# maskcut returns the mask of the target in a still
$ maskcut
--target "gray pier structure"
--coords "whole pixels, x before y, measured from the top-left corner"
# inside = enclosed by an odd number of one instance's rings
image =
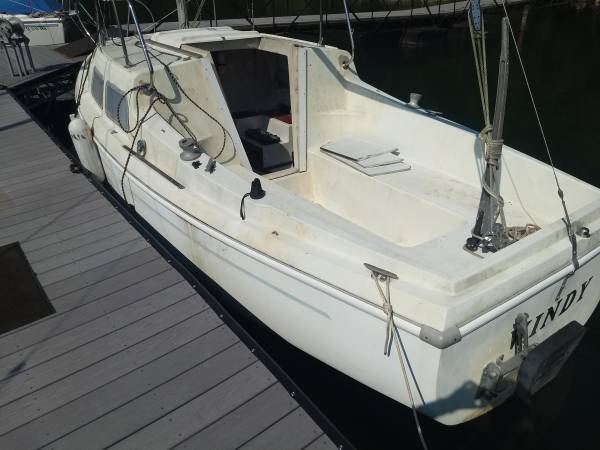
[[[0,246],[18,241],[56,312],[44,318],[0,336],[0,449],[167,449],[332,449],[350,446],[291,381],[201,286],[191,284],[146,234],[144,238],[118,206],[82,174],[71,173],[70,160],[7,90],[0,90]],[[63,65],[56,58],[46,55],[47,64]],[[3,76],[0,81],[6,85],[18,82]],[[42,49],[33,54],[41,62]]]

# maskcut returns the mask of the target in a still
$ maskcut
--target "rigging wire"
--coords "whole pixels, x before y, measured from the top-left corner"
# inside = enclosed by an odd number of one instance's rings
[[[196,22],[196,26],[200,26],[201,24],[201,13],[204,6],[206,2],[206,0],[197,0],[199,1],[199,5],[197,9],[196,13],[192,21],[192,22]]]
[[[121,190],[125,201],[127,204],[127,199],[124,186],[124,182],[128,167],[130,161],[133,154],[133,148],[142,125],[146,120],[155,103],[161,101],[161,97],[157,96],[150,103],[146,111],[142,117],[141,120],[136,123],[135,128],[135,132],[133,137],[132,144],[127,148],[128,154],[123,170],[120,182],[121,186]],[[148,86],[141,86],[137,88],[145,88]],[[142,89],[139,89],[138,91],[138,92]],[[137,113],[139,114],[139,110]]]
[[[575,271],[579,268],[579,264],[577,256],[577,243],[564,197],[564,192],[561,187],[545,133],[527,74],[525,68],[524,64],[510,20],[506,6],[506,0],[501,0],[501,4],[504,14],[507,19],[508,28],[513,42],[514,43],[517,56],[525,82],[540,132],[557,187],[557,193],[561,201],[562,207],[565,215],[563,219],[566,228],[567,234],[572,246],[572,262]]]
[[[95,53],[98,47],[96,46],[92,52],[89,57],[84,60],[84,73],[76,98],[75,106],[76,104],[76,109],[79,107],[82,95],[83,95],[88,77],[91,65],[91,61],[93,60]]]

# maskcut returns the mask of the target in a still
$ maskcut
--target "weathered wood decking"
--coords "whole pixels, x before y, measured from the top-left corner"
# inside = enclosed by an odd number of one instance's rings
[[[84,176],[70,173],[68,159],[6,91],[0,91],[0,245],[19,241],[57,313],[0,336],[0,449],[186,448],[191,449],[257,448],[264,449],[336,448],[332,442],[259,360],[171,265],[145,240]]]

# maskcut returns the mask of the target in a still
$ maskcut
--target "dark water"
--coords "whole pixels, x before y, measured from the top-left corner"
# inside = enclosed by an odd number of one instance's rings
[[[531,9],[523,41],[522,55],[555,162],[558,167],[592,184],[600,185],[600,134],[598,130],[600,123],[600,10],[588,10],[577,12],[569,8]],[[360,40],[357,52],[357,67],[362,78],[393,95],[406,99],[409,92],[423,93],[422,105],[445,113],[446,117],[478,130],[482,128],[482,116],[468,32],[464,29],[449,32],[429,48],[412,49],[404,48],[396,35],[372,35]],[[537,158],[547,160],[515,53],[512,48],[512,56],[505,133],[505,142]],[[487,14],[488,52],[491,92],[495,92],[495,82],[499,49],[499,30],[500,16]],[[510,17],[517,34],[522,14],[518,10]]]
[[[564,7],[531,10],[523,42],[523,55],[557,167],[600,187],[600,11],[575,12]],[[480,418],[460,426],[446,427],[421,416],[424,432],[431,450],[476,449],[596,449],[598,413],[596,402],[600,400],[600,313],[591,318],[583,341],[559,376],[527,403],[515,398]],[[397,97],[407,99],[410,91],[423,94],[422,106],[442,112],[448,118],[478,130],[483,126],[469,38],[464,26],[456,25],[450,30],[427,30],[419,46],[409,45],[417,34],[413,29],[408,38],[403,30],[393,31],[385,27],[378,33],[357,29],[357,69],[363,79]],[[212,291],[352,443],[359,449],[420,448],[410,410],[343,375],[297,350],[253,320],[216,286],[205,280]],[[513,57],[504,137],[508,144],[542,160],[546,157],[521,75]],[[490,72],[491,92],[495,92],[496,59],[499,49],[499,15],[488,14]],[[347,37],[341,29],[326,32],[326,44],[347,47]],[[300,37],[316,40],[316,32],[308,29]],[[516,11],[512,19],[517,31],[520,23],[520,12]]]

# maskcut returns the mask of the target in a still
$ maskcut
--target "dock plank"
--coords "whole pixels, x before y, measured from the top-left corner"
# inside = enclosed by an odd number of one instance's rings
[[[321,430],[307,414],[301,409],[296,409],[248,442],[238,448],[241,450],[258,450],[267,449],[290,450],[299,450],[311,444],[312,442],[323,434]]]
[[[191,317],[172,327],[168,327],[155,335],[131,347],[68,376],[33,393],[27,395],[12,402],[2,409],[4,419],[0,423],[0,448],[4,448],[3,443],[4,434],[12,430],[26,425],[33,419],[41,416],[45,418],[46,413],[64,406],[58,416],[63,416],[73,405],[74,401],[104,387],[115,396],[124,398],[125,403],[130,394],[113,385],[114,382],[131,373],[141,370],[145,371],[144,366],[175,351],[179,347],[223,327],[223,325],[210,310]],[[59,438],[80,427],[77,423],[70,426],[65,422],[55,433]],[[224,340],[227,346],[237,341],[229,331],[229,337],[224,336]],[[166,378],[179,374],[166,369],[161,375]],[[191,361],[204,361],[193,357]],[[95,420],[101,413],[97,416],[93,416],[89,421]],[[5,445],[11,440],[4,440]],[[223,336],[221,332],[217,336]]]
[[[223,416],[225,412],[238,407],[275,383],[275,379],[262,364],[258,363],[242,368],[237,359],[236,364],[238,371],[224,379],[206,389],[211,383],[203,380],[200,386],[191,393],[191,399],[169,413],[152,422],[134,434],[112,445],[114,449],[128,449],[132,448],[159,449],[170,448],[178,443],[193,430],[207,425]],[[254,359],[253,355],[247,351],[247,361]],[[165,404],[164,400],[156,402],[158,407]],[[171,432],[168,428],[173,428],[176,432]]]
[[[9,373],[14,374],[13,368],[21,365],[25,361],[24,369],[29,370],[34,367],[52,359],[63,355],[90,342],[97,340],[124,328],[131,324],[147,317],[193,295],[194,292],[186,282],[181,282],[152,296],[148,296],[112,312],[108,313],[63,332],[47,336],[36,344],[24,347],[17,351],[0,359],[0,374]]]
[[[323,434],[318,438],[303,449],[304,450],[336,450],[337,448],[326,435]]]
[[[168,291],[171,287],[182,283],[181,279],[176,276],[176,272],[171,269],[171,273],[161,273],[155,288],[145,289],[140,292],[135,289],[144,286],[139,284],[133,289],[128,290],[132,295],[118,291],[117,293],[89,301],[82,300],[76,307],[77,311],[69,310],[53,314],[35,322],[17,332],[9,333],[0,338],[0,358],[24,349],[64,332],[92,321],[99,317],[122,309],[136,302]]]
[[[162,260],[142,260],[140,265],[113,276],[110,272],[106,272],[107,276],[105,281],[95,283],[80,289],[55,297],[50,296],[53,305],[58,313],[66,312],[74,308],[78,308],[92,301],[100,299],[107,304],[111,302],[124,302],[128,300],[151,294],[181,280],[177,272],[169,266]],[[82,274],[84,276],[97,270],[106,270],[105,265]],[[67,279],[64,284],[70,283],[77,276]],[[137,257],[148,248],[132,255]]]
[[[248,441],[297,408],[297,404],[283,388],[280,384],[275,384],[222,418],[216,421],[202,430],[187,438],[173,449],[179,450],[204,448],[209,449],[234,449]]]
[[[65,398],[53,396],[40,402],[40,394],[34,402],[25,405],[20,414],[30,420],[25,424],[13,429],[7,433],[4,439],[19,446],[30,448],[38,448],[63,438],[63,445],[75,438],[74,434],[86,426],[150,392],[179,375],[213,358],[220,353],[232,347],[241,345],[233,334],[223,325],[177,347],[173,347],[169,352],[128,372],[120,377],[77,398],[65,402]],[[37,409],[40,404],[44,410]]]
[[[0,382],[4,386],[10,386],[10,389],[5,389],[0,398],[0,407],[17,399],[93,364],[98,360],[107,358],[153,335],[163,327],[175,325],[184,317],[202,312],[207,307],[198,305],[197,298],[188,298],[151,315],[141,319],[104,337],[78,347],[67,353],[32,367],[28,369],[27,360],[28,354],[23,355],[23,359],[18,365],[6,372],[0,374],[2,378]]]

